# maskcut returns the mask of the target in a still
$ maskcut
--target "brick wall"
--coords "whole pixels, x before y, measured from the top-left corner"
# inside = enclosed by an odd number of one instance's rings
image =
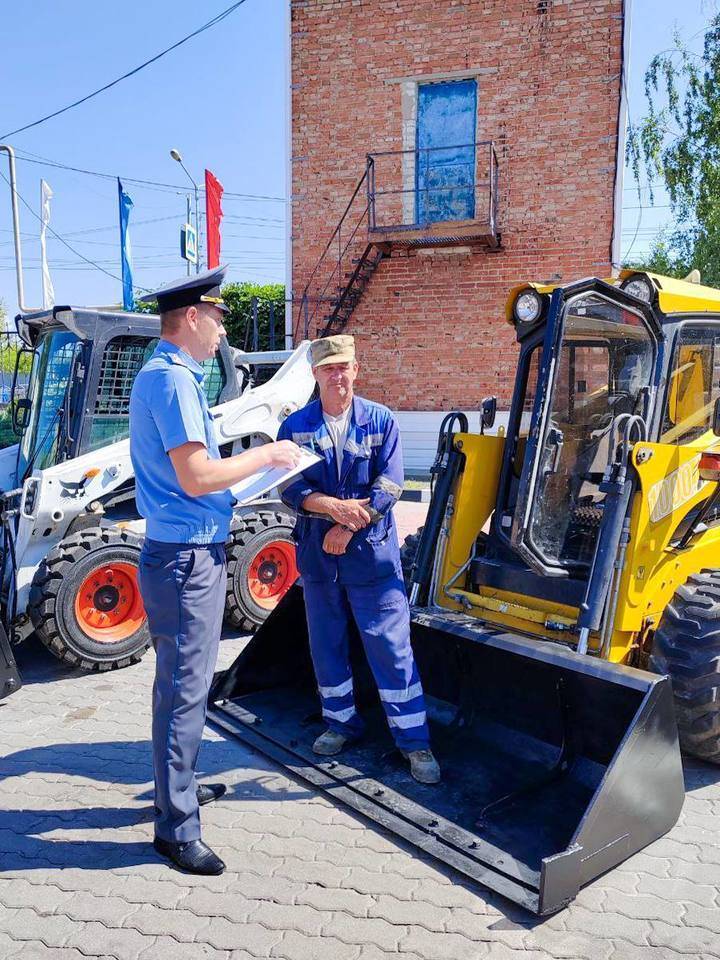
[[[569,279],[608,275],[612,226],[622,32],[621,0],[292,0],[292,51],[293,295],[300,295],[364,168],[366,152],[403,149],[402,79],[468,75],[478,80],[478,140],[495,140],[500,164],[499,224],[503,248],[496,253],[471,244],[455,249],[395,249],[374,274],[345,331],[355,334],[362,367],[358,391],[400,410],[474,408],[481,397],[495,392],[503,406],[510,398],[515,358],[514,334],[503,318],[508,289],[526,279]]]

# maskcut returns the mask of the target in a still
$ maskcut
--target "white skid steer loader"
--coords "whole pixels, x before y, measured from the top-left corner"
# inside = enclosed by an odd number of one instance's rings
[[[53,310],[18,316],[17,327],[24,346],[18,356],[11,400],[14,427],[21,442],[0,452],[0,490],[2,494],[2,582],[1,609],[9,637],[17,643],[33,632],[60,659],[87,670],[109,670],[139,661],[150,642],[136,575],[144,527],[137,511],[128,436],[130,387],[152,351],[160,333],[158,316],[56,306]],[[295,350],[248,354],[232,349],[224,339],[216,357],[206,362],[205,386],[222,452],[227,455],[275,439],[281,421],[310,398],[314,385],[305,342]],[[277,499],[267,498],[236,509],[228,543],[227,620],[249,631],[261,623],[296,579],[292,517]],[[23,351],[33,353],[27,397],[16,397],[17,371]],[[268,382],[252,386],[251,367],[283,363]]]
[[[94,308],[57,307],[36,311],[25,304],[14,150],[0,143],[8,158],[19,314],[15,321],[22,348],[18,351],[11,393],[12,422],[20,442],[0,452],[0,699],[19,689],[20,680],[8,642],[18,643],[33,633],[60,659],[83,669],[101,671],[127,666],[141,658],[150,644],[147,622],[136,579],[144,525],[136,509],[134,475],[129,453],[129,396],[135,377],[154,349],[160,334],[159,316]],[[282,420],[309,400],[315,386],[304,342],[293,351],[244,352],[233,349],[224,338],[215,357],[207,361],[204,388],[214,417],[221,454],[229,455],[275,439]],[[297,578],[292,530],[294,521],[280,501],[265,493],[259,500],[236,509],[227,546],[228,576],[225,617],[235,626],[250,631],[261,624]],[[26,397],[19,396],[18,377],[26,352],[33,356]],[[276,373],[264,383],[269,368],[280,366]]]

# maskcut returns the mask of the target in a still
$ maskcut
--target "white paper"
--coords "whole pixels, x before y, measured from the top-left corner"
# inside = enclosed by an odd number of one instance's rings
[[[299,464],[293,469],[273,467],[244,479],[231,487],[230,491],[241,505],[251,502],[261,497],[280,484],[290,479],[321,460],[322,458],[313,452],[305,448],[301,448],[301,456]]]

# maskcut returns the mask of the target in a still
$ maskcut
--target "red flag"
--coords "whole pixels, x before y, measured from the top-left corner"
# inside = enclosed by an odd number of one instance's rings
[[[224,191],[222,185],[207,168],[205,174],[207,241],[207,265],[209,269],[219,266],[221,242],[220,231],[220,225],[222,217],[221,199]]]

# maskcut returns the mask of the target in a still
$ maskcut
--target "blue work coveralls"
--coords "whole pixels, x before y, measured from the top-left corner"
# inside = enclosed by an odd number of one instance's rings
[[[136,478],[136,496],[139,512],[146,520],[146,534],[139,564],[139,584],[157,657],[153,697],[152,741],[155,790],[155,835],[172,843],[198,840],[201,834],[195,774],[205,721],[207,697],[215,666],[223,616],[226,586],[225,543],[231,521],[233,498],[228,490],[192,498],[181,488],[168,452],[191,441],[203,444],[212,460],[221,457],[204,391],[202,367],[171,342],[160,340],[152,357],[142,369],[133,386],[130,403],[130,451]]]
[[[334,447],[325,424],[319,399],[284,420],[277,439],[289,439],[323,457],[282,490],[282,500],[298,513],[294,535],[297,546],[297,562],[303,585],[311,650],[324,718],[329,728],[353,740],[362,733],[363,723],[355,708],[349,652],[350,621],[355,620],[396,746],[406,753],[430,747],[423,691],[410,643],[409,609],[403,581],[397,533],[392,510],[402,491],[403,477],[402,455],[398,427],[388,408],[355,396],[339,477]],[[369,499],[370,524],[353,535],[344,555],[330,555],[322,549],[324,537],[335,521],[303,511],[302,502],[314,491],[342,499]]]

